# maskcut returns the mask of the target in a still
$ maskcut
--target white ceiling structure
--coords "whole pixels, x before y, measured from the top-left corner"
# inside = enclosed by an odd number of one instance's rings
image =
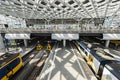
[[[119,16],[120,14],[120,0],[0,0],[0,14],[10,15],[16,17],[28,19],[67,19],[71,18],[73,19],[94,18],[104,18],[106,17],[113,16],[113,17],[117,15]]]

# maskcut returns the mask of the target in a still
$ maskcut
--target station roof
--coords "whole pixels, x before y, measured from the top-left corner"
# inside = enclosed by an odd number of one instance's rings
[[[16,17],[28,19],[72,19],[70,18],[75,19],[92,18],[104,18],[106,17],[120,15],[120,0],[0,0],[0,14],[10,15]]]

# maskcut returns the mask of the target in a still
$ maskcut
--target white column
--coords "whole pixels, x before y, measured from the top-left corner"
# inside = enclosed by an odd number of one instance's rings
[[[66,40],[63,40],[63,45],[65,48],[66,44]]]
[[[80,20],[79,22],[78,20],[78,32],[79,30]]]
[[[3,39],[0,33],[0,49],[6,48],[5,47],[5,46],[3,42]]]
[[[45,23],[44,29],[46,29],[46,20]]]
[[[27,41],[28,40],[24,39],[24,44],[26,48],[28,46]]]
[[[106,40],[105,47],[108,48],[109,46],[110,40]]]

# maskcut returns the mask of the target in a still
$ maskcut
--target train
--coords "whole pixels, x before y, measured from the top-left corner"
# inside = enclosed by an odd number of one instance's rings
[[[52,48],[53,47],[49,44],[47,44],[46,47],[46,51],[50,51]],[[36,46],[36,50],[40,51],[43,47],[43,46],[39,44]]]
[[[110,43],[112,43],[112,48],[114,45],[114,48],[120,48],[120,40],[111,40]]]
[[[40,51],[43,47],[43,46],[39,44],[36,46],[36,50]]]
[[[0,57],[0,80],[7,80],[19,70],[21,69],[23,65],[22,60],[22,56],[21,58],[20,54],[13,54],[7,53],[1,56]]]
[[[50,44],[47,44],[46,49],[46,51],[51,51],[52,47]]]
[[[115,44],[120,45],[120,40],[111,40],[110,42]]]
[[[101,79],[102,80],[120,80],[120,61],[113,61],[109,63],[108,63],[104,66],[103,73]]]
[[[83,57],[91,68],[92,68],[93,72],[98,76],[100,76],[98,77],[102,80],[120,80],[120,77],[117,76],[116,78],[116,75],[117,74],[120,75],[120,71],[119,73],[117,73],[116,72],[111,65],[114,63],[115,65],[118,65],[120,66],[120,64],[116,64],[120,61],[116,59],[112,56],[113,55],[108,54],[103,51],[101,50],[103,49],[98,48],[100,49],[95,48],[93,49],[92,45],[88,45],[88,44],[82,41],[78,41],[77,43],[76,41],[76,45],[80,46],[78,47],[77,47],[82,55]],[[115,76],[115,78],[111,77],[113,78],[107,79],[105,79],[109,77],[104,76],[107,74],[111,74],[111,75]],[[112,67],[112,68],[110,68],[114,71],[111,71],[108,67],[108,66],[111,67]],[[106,73],[106,68],[108,72]],[[117,66],[116,66],[115,70],[116,68],[117,70]],[[120,68],[119,66],[118,68],[120,69]],[[116,73],[115,75],[114,73],[115,73]]]

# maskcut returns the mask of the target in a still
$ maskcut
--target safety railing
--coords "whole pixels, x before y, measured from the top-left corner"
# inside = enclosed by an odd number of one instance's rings
[[[119,33],[120,32],[120,28],[110,29],[112,28],[104,28],[98,29],[96,28],[90,29],[77,27],[65,28],[56,27],[58,28],[54,27],[48,27],[50,28],[39,27],[38,28],[34,27],[32,28],[0,28],[0,33],[23,33],[21,32],[26,33],[55,33],[53,32],[60,33]]]

